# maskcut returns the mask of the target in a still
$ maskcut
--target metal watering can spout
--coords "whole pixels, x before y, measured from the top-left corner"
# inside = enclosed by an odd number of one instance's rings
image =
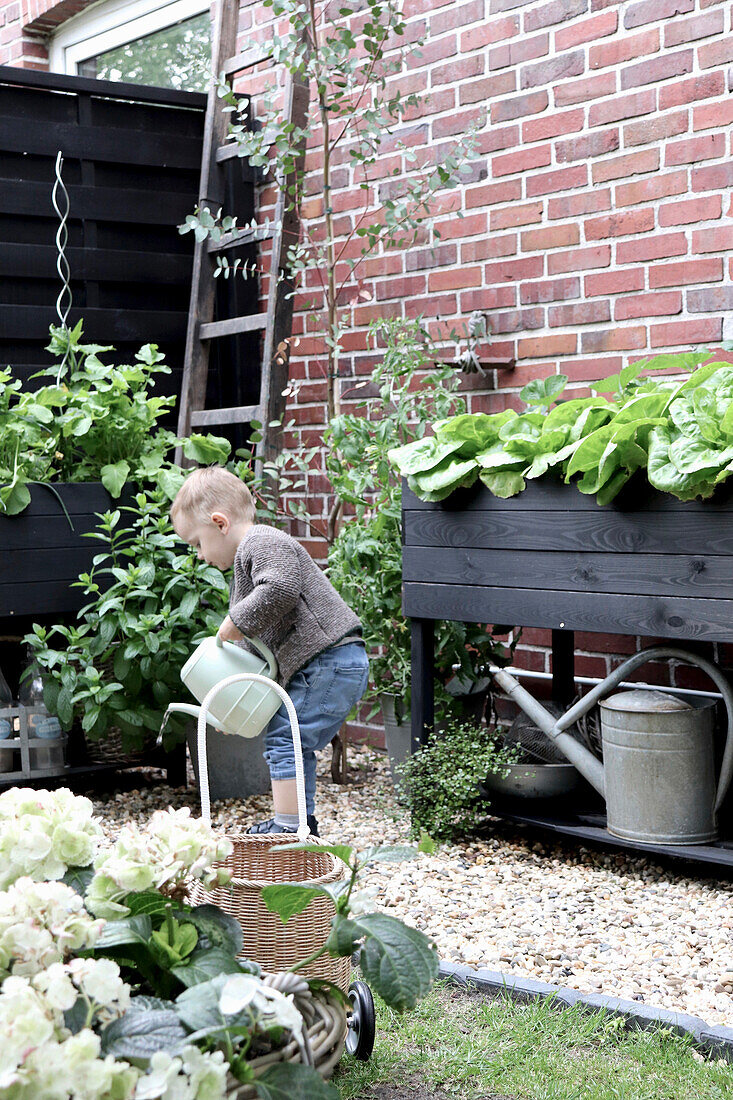
[[[599,793],[606,799],[608,792],[607,776],[602,763],[566,731],[601,699],[639,667],[650,660],[672,658],[701,668],[713,681],[719,690],[726,705],[728,720],[726,743],[712,809],[712,824],[729,788],[733,774],[733,692],[727,680],[715,665],[703,658],[676,647],[658,646],[641,651],[625,661],[558,719],[549,714],[509,673],[493,665],[490,670],[495,683],[514,700]],[[690,739],[696,734],[691,729]]]

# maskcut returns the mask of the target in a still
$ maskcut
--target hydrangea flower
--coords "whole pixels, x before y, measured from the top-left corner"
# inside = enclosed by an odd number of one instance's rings
[[[38,881],[61,879],[69,867],[88,866],[92,862],[99,840],[103,834],[102,828],[93,818],[93,806],[90,800],[64,788],[53,791],[12,788],[0,795],[0,890],[4,890],[20,877],[28,876]]]
[[[292,995],[286,995],[278,990],[266,985],[258,978],[243,973],[228,978],[221,990],[219,1001],[219,1008],[223,1016],[238,1014],[246,1007],[251,1011],[256,1020],[263,1023],[265,1027],[278,1026],[286,1028],[301,1045],[303,1041],[303,1018],[294,1003]]]
[[[209,823],[191,817],[190,808],[156,811],[144,829],[131,822],[123,826],[114,845],[97,856],[94,864],[96,873],[86,893],[86,906],[97,916],[113,920],[130,912],[122,901],[128,893],[156,889],[172,895],[192,878],[200,879],[206,889],[228,882],[231,876],[224,868],[213,866],[230,855],[233,846],[227,838],[216,835]]]
[[[184,1049],[179,1057],[172,1058],[168,1053],[160,1051],[152,1055],[149,1072],[138,1081],[134,1096],[136,1100],[220,1100],[225,1096],[228,1066],[221,1051],[205,1053],[192,1046]]]
[[[60,962],[74,953],[94,947],[105,922],[91,917],[84,907],[82,898],[71,888],[60,882],[36,882],[27,876],[19,879],[4,892],[0,892],[0,980],[10,973],[17,975],[33,975],[54,963]]]

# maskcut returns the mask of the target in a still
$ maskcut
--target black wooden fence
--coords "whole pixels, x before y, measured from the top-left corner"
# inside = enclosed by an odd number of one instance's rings
[[[45,350],[49,324],[56,323],[55,303],[60,288],[55,241],[58,221],[51,202],[57,152],[64,154],[63,176],[70,198],[68,257],[71,270],[73,301],[70,324],[83,317],[85,340],[117,348],[113,361],[123,362],[146,341],[159,344],[174,372],[161,389],[179,394],[190,286],[193,245],[192,234],[181,236],[176,229],[197,202],[206,97],[200,94],[0,67],[0,366],[11,366],[15,375],[23,380],[51,361]],[[243,221],[253,210],[253,185],[236,161],[229,180],[229,201]],[[225,389],[236,384],[236,397],[251,384],[237,370],[238,348],[223,349],[228,369],[223,373]],[[211,404],[247,403],[220,393],[219,364],[213,361]],[[252,296],[251,288],[226,286],[220,293]],[[255,311],[240,300],[239,313]]]

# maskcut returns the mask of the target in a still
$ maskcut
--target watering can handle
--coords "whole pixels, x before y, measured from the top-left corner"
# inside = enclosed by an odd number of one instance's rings
[[[714,812],[720,808],[733,776],[733,690],[727,679],[715,665],[703,658],[677,647],[655,646],[641,651],[623,662],[601,683],[594,688],[564,714],[555,727],[559,731],[566,731],[603,696],[615,687],[633,671],[648,661],[660,658],[671,658],[697,666],[707,673],[719,689],[726,707],[728,720],[726,741],[714,807]]]
[[[294,747],[298,820],[297,836],[299,840],[306,840],[310,834],[307,819],[303,758],[299,724],[296,711],[290,697],[281,686],[271,679],[263,675],[244,672],[229,676],[220,681],[209,690],[200,705],[197,726],[197,753],[199,764],[199,777],[202,817],[207,823],[211,824],[210,807],[210,795],[208,773],[206,744],[207,718],[212,701],[223,688],[238,682],[257,682],[269,687],[281,698],[286,707],[290,721]]]
[[[268,665],[268,669],[267,676],[271,679],[276,680],[278,673],[278,665],[273,653],[260,639],[246,636],[242,637]],[[222,640],[218,633],[214,636],[217,647],[222,648],[228,646],[237,649],[239,644],[233,642]]]

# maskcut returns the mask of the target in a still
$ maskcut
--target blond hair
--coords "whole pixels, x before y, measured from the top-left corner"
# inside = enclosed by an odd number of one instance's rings
[[[210,523],[212,513],[220,511],[250,523],[254,522],[255,508],[253,498],[247,486],[234,474],[219,466],[197,468],[188,476],[175,497],[170,512],[171,520],[175,523],[176,517],[183,514],[203,523]]]

